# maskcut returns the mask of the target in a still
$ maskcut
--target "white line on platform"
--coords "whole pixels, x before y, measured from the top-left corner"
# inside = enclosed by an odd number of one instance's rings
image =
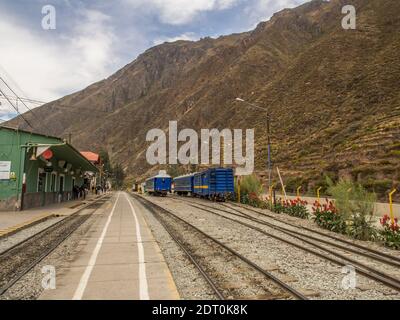
[[[86,268],[84,273],[81,278],[78,286],[73,296],[73,300],[81,300],[88,283],[91,274],[94,267],[104,239],[110,223],[113,215],[120,196],[119,192],[111,212],[108,217],[107,221],[104,227],[101,235],[91,256],[88,264]]]
[[[138,250],[139,272],[139,280],[140,296],[140,300],[149,300],[148,284],[147,281],[145,261],[143,244],[141,234],[139,221],[136,214],[135,210],[131,202],[126,193],[125,192],[125,196],[130,206],[135,221],[136,229],[136,233]]]

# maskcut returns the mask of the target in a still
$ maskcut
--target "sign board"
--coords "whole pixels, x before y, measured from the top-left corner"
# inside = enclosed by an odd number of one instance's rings
[[[10,178],[11,165],[11,161],[0,161],[0,180],[9,180]]]

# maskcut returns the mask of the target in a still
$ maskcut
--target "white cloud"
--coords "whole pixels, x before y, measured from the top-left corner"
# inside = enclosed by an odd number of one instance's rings
[[[79,13],[81,17],[80,23],[75,26],[70,35],[59,35],[55,31],[42,31],[35,33],[21,25],[20,21],[7,15],[4,12],[0,13],[0,37],[2,45],[0,52],[0,75],[7,80],[20,95],[33,99],[48,101],[59,98],[67,93],[71,93],[84,87],[109,75],[115,66],[114,44],[116,38],[109,24],[110,17],[100,12],[91,10],[83,10]],[[12,108],[2,101],[2,106],[0,106],[1,114],[7,113]],[[4,85],[0,83],[1,88],[4,89]],[[50,32],[54,34],[49,36]]]
[[[194,41],[198,40],[199,38],[195,33],[191,32],[187,32],[175,37],[164,37],[156,39],[153,42],[154,45],[159,45],[166,42],[174,42],[179,40]]]
[[[260,21],[266,21],[275,13],[286,8],[293,8],[307,1],[305,0],[258,0],[255,2],[248,6],[244,10],[244,12],[248,18],[251,26],[250,29],[254,29]]]
[[[193,19],[201,12],[219,10],[225,10],[231,8],[243,0],[125,0],[136,9],[143,7],[151,8],[163,23],[174,25],[181,25],[189,23]]]

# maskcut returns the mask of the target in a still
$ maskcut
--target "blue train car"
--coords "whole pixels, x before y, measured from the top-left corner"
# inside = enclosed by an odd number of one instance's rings
[[[151,195],[157,195],[166,196],[171,190],[172,178],[164,172],[160,172],[159,174],[146,180],[145,185],[146,192],[147,192]]]
[[[196,174],[189,174],[191,175],[186,175],[174,178],[173,181],[173,187],[174,193],[178,194],[179,195],[193,195],[194,191],[193,185],[194,175]]]
[[[193,181],[194,195],[197,196],[207,198],[213,200],[220,200],[225,201],[228,197],[230,195],[234,193],[234,174],[232,168],[212,168],[205,171],[195,174]]]

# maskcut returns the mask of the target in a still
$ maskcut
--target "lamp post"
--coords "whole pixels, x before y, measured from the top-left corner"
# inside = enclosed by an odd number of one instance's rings
[[[270,129],[270,115],[268,110],[252,103],[248,102],[245,100],[241,98],[236,98],[235,100],[246,104],[251,107],[255,109],[261,110],[267,113],[266,117],[267,131],[267,140],[268,160],[268,179],[269,187],[271,187],[272,164],[271,153]]]

